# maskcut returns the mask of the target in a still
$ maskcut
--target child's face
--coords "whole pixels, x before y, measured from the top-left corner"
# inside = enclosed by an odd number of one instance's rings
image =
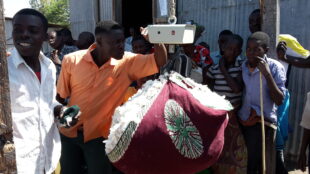
[[[140,40],[134,40],[136,41],[132,42],[132,48],[134,53],[145,54],[147,53],[147,48],[145,42],[146,41]]]
[[[255,14],[250,15],[249,20],[249,28],[252,34],[253,33],[254,33],[258,31],[261,31],[261,18],[259,13],[255,13]]]
[[[248,62],[251,68],[252,67],[256,67],[259,60],[258,57],[263,58],[265,53],[267,52],[267,49],[262,46],[259,42],[260,41],[254,40],[248,40],[247,45],[246,53]]]
[[[61,36],[57,36],[56,32],[50,32],[48,35],[48,41],[51,47],[55,49],[59,48],[61,46],[62,42]]]
[[[229,35],[221,35],[218,40],[218,44],[219,46],[220,52],[223,52],[224,47],[229,39],[230,39],[231,36]]]
[[[223,56],[226,62],[231,63],[235,62],[236,58],[240,55],[242,50],[241,50],[240,46],[237,41],[229,41],[224,47],[224,56]]]
[[[39,53],[43,43],[47,38],[47,34],[44,29],[43,24],[43,23],[39,17],[32,15],[17,15],[14,20],[13,23],[13,27],[12,36],[14,43],[14,45],[22,57],[28,57],[32,58],[37,57]]]

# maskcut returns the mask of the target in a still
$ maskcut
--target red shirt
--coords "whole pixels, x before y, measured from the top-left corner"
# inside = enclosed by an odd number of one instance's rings
[[[41,82],[41,72],[35,72],[36,75],[40,82]]]
[[[197,65],[198,65],[202,67],[206,67],[205,66],[213,64],[213,62],[210,56],[210,51],[206,48],[200,45],[196,45],[195,48],[194,53],[194,57],[192,57],[193,61],[197,63]]]

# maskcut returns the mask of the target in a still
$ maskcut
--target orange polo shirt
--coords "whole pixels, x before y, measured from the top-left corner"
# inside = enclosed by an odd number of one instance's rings
[[[65,56],[62,62],[62,67],[57,86],[57,93],[63,98],[71,97],[70,98],[69,106],[76,105],[80,107],[82,113],[79,122],[73,127],[69,129],[63,128],[60,130],[62,134],[68,137],[77,137],[77,128],[83,125],[84,137],[85,142],[102,136],[106,138],[108,137],[112,119],[115,108],[119,106],[123,101],[124,96],[128,88],[132,82],[141,78],[157,73],[158,69],[155,61],[154,54],[146,55],[135,54],[126,52],[121,60],[111,59],[99,68],[95,63],[90,53],[96,46],[94,43],[88,50],[84,50],[72,53]]]

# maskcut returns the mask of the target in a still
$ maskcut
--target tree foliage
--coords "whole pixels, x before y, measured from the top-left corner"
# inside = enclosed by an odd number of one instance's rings
[[[68,26],[69,24],[69,5],[68,7],[69,0],[30,0],[30,4],[32,7],[32,8],[36,9],[41,12],[45,15],[49,22],[49,23],[63,25]]]

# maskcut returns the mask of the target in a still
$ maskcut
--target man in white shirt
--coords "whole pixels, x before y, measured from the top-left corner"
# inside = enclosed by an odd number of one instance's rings
[[[17,170],[19,174],[47,174],[52,173],[55,169],[59,160],[61,151],[61,146],[59,134],[57,127],[54,121],[54,112],[60,113],[62,106],[58,106],[54,111],[55,106],[60,105],[55,101],[56,91],[55,85],[56,83],[56,72],[55,65],[46,57],[40,51],[43,41],[47,39],[47,27],[48,23],[44,15],[37,11],[32,9],[22,9],[13,16],[13,28],[12,35],[15,47],[8,58],[8,65],[11,103],[12,113],[14,142],[16,149],[16,154]]]

